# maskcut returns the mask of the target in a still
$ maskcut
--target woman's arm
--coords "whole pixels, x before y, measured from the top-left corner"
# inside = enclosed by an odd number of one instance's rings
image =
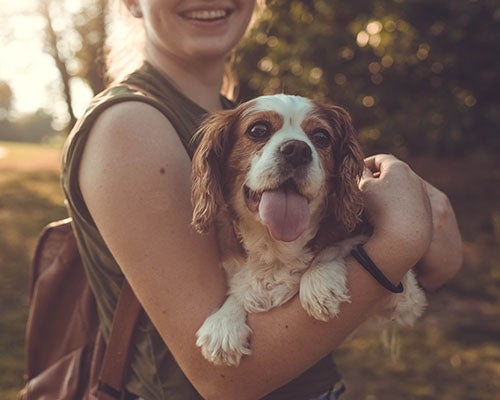
[[[220,267],[214,234],[203,236],[196,234],[190,225],[192,209],[190,203],[190,161],[171,124],[155,109],[142,103],[129,102],[116,105],[104,112],[93,128],[82,159],[79,180],[86,203],[99,229],[144,308],[186,375],[205,399],[257,399],[286,383],[314,364],[336,347],[374,311],[374,305],[390,295],[353,260],[348,259],[348,286],[352,301],[342,305],[340,316],[326,323],[316,321],[305,314],[297,298],[269,312],[249,315],[249,323],[253,331],[251,342],[252,355],[244,358],[239,367],[216,367],[206,361],[197,347],[195,334],[205,319],[223,303],[226,295],[226,278]],[[392,228],[377,229],[365,247],[375,262],[396,282],[424,254],[430,239],[430,215],[421,184],[413,184],[420,179],[408,169],[389,159],[374,159],[373,168],[381,171],[379,178],[367,177],[365,185],[367,200],[375,226],[392,222]],[[386,194],[396,191],[395,183],[403,185],[397,202]],[[410,233],[406,227],[409,223],[414,224]]]
[[[432,214],[433,230],[431,242],[429,248],[422,259],[417,263],[416,270],[419,282],[427,290],[436,290],[452,278],[458,272],[462,265],[463,257],[462,241],[454,211],[447,196],[429,183],[424,181],[424,185],[429,196]]]

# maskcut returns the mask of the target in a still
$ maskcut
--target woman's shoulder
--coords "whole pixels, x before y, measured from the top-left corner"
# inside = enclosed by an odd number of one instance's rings
[[[157,103],[156,99],[152,98],[138,88],[132,87],[125,84],[122,83],[112,86],[99,93],[92,99],[84,113],[75,126],[72,131],[80,131],[85,125],[92,125],[95,120],[104,114],[112,114],[125,108],[127,108],[122,106],[128,103],[134,103],[133,107],[138,103],[143,103],[148,105],[148,108],[154,109],[155,102]],[[120,105],[123,107],[116,107]]]
[[[140,97],[132,97],[125,100],[108,105],[105,109],[101,110],[96,117],[91,128],[92,132],[97,131],[102,126],[113,131],[117,129],[122,133],[126,133],[136,128],[147,128],[153,125],[161,125],[162,128],[172,125],[167,117],[162,112],[152,105],[145,101]]]
[[[104,151],[115,152],[119,149],[123,149],[127,147],[132,147],[138,152],[142,149],[149,152],[151,146],[156,146],[161,142],[172,145],[173,138],[178,142],[176,131],[169,119],[156,108],[147,103],[132,99],[127,101],[117,103],[103,110],[95,120],[89,131],[88,135],[93,143],[94,151],[99,152]]]
[[[81,156],[90,136],[110,140],[116,135],[120,135],[120,140],[124,141],[127,135],[137,136],[137,130],[144,131],[146,127],[153,124],[164,132],[168,132],[172,127],[167,117],[144,95],[124,86],[114,86],[95,96],[84,113],[78,120],[66,140],[63,153],[63,162],[65,163],[70,159]],[[159,131],[151,130],[150,135]]]

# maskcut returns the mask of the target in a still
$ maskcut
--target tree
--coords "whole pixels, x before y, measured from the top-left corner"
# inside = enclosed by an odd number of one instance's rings
[[[285,92],[340,104],[351,112],[367,151],[390,151],[403,156],[409,154],[460,155],[471,151],[494,152],[500,150],[500,112],[500,101],[496,92],[500,84],[500,5],[497,0],[359,0],[352,2],[336,0],[273,0],[257,25],[243,42],[237,57],[241,99],[246,99],[262,94]],[[96,94],[105,86],[103,51],[106,36],[107,0],[84,0],[79,4],[63,0],[39,0],[47,23],[47,46],[59,69],[72,125],[75,119],[71,103],[71,79],[83,79]]]
[[[242,97],[248,98],[261,94],[284,92],[303,95],[340,104],[352,113],[361,138],[370,151],[390,151],[403,154],[459,155],[472,149],[491,150],[500,146],[498,131],[500,123],[499,99],[495,91],[499,87],[500,39],[499,21],[500,5],[493,0],[456,0],[452,2],[441,0],[386,0],[345,2],[337,0],[274,0],[264,15],[262,21],[244,42],[239,67]]]
[[[3,81],[0,81],[0,119],[4,119],[8,114],[10,110],[12,103],[14,94],[10,86],[7,82]]]
[[[84,0],[77,9],[70,9],[64,0],[39,0],[39,11],[46,21],[46,50],[53,58],[61,77],[62,90],[67,106],[69,118],[68,129],[72,127],[77,120],[73,108],[72,99],[71,80],[77,78],[87,83],[95,94],[105,87],[103,50],[106,37],[106,20],[107,0]]]

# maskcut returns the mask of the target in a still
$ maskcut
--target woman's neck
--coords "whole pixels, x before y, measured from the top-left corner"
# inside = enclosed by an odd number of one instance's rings
[[[225,64],[225,60],[218,59],[214,60],[202,60],[205,62],[194,62],[189,63],[168,57],[146,50],[145,59],[161,73],[182,93],[207,111],[214,111],[222,108],[220,96],[220,92],[223,79]]]

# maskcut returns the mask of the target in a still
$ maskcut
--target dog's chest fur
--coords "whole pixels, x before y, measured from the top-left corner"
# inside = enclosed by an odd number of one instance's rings
[[[313,255],[310,251],[292,252],[294,256],[273,248],[263,246],[255,249],[241,260],[241,268],[235,271],[233,263],[232,268],[233,273],[229,273],[229,280],[230,294],[236,295],[245,306],[247,312],[262,312],[281,305],[297,294],[301,277],[312,261]]]

